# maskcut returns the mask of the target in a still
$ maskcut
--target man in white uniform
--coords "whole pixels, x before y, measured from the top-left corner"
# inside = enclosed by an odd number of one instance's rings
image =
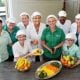
[[[71,21],[67,19],[67,13],[66,12],[62,10],[61,12],[60,10],[58,14],[59,18],[56,24],[56,25],[62,29],[63,29],[64,33],[66,34],[70,32],[71,22]]]

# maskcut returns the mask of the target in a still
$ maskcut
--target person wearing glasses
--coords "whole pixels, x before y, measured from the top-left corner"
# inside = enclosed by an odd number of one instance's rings
[[[3,24],[3,28],[2,26],[3,30],[7,31],[9,34],[12,41],[12,45],[18,40],[15,38],[16,34],[19,29],[16,25],[16,22],[14,17],[9,17],[7,20],[6,24],[4,26]],[[7,48],[9,55],[8,61],[13,61],[14,57],[13,56],[12,46],[8,45]]]
[[[66,36],[65,44],[63,46],[63,55],[68,55],[72,56],[77,59],[77,63],[76,61],[75,65],[71,66],[74,67],[80,64],[80,52],[79,47],[75,44],[76,40],[76,38],[75,34],[71,33],[68,33]]]

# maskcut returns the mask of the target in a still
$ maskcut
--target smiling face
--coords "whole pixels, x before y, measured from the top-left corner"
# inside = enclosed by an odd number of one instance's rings
[[[7,22],[7,27],[12,30],[15,26],[15,23]]]
[[[21,21],[22,21],[24,25],[28,25],[29,23],[29,16],[25,15],[22,15],[21,17]]]
[[[75,23],[76,22],[79,27],[80,25],[80,19],[75,19]]]
[[[62,17],[64,16],[60,17],[59,16],[59,20],[61,24],[64,24],[66,20],[66,17]]]
[[[32,20],[34,24],[35,25],[36,25],[40,24],[41,20],[41,16],[37,15],[35,16],[34,16]]]
[[[51,17],[49,18],[48,19],[48,26],[49,24],[50,28],[54,28],[56,24],[56,20],[57,21],[55,18]]]
[[[73,45],[74,41],[73,39],[67,38],[66,41],[67,46],[69,47]]]
[[[19,35],[17,38],[20,43],[24,43],[25,39],[26,41],[26,36],[24,35]]]

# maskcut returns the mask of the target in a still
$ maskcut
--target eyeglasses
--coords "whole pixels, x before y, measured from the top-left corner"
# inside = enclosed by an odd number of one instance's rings
[[[68,41],[73,41],[75,40],[69,39],[65,39]]]

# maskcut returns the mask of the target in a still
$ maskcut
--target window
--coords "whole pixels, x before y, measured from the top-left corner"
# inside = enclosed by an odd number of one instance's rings
[[[3,25],[5,23],[6,15],[5,4],[5,0],[0,0],[0,16],[3,20]]]

